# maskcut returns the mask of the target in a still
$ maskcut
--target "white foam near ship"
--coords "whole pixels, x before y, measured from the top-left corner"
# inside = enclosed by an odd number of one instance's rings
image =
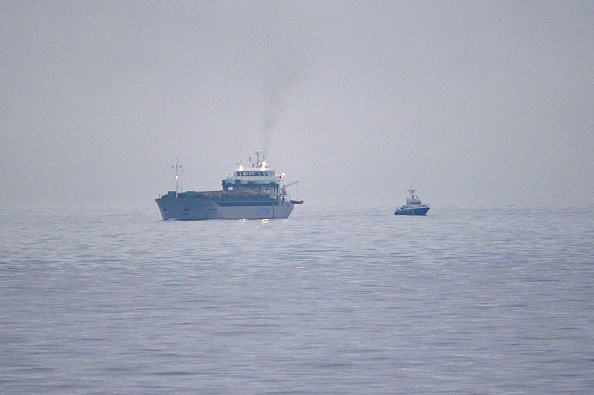
[[[256,161],[252,162],[250,157],[250,166],[246,169],[241,165],[231,174],[222,181],[223,190],[213,191],[192,191],[180,192],[178,185],[178,173],[179,167],[176,163],[176,190],[155,199],[161,213],[163,220],[196,220],[219,219],[261,219],[288,218],[296,204],[302,204],[303,200],[291,200],[285,189],[296,182],[282,186],[280,184],[283,179],[284,173],[277,176],[275,170],[270,169],[260,152],[256,149]]]
[[[423,204],[422,202],[415,193],[416,190],[411,187],[408,191],[409,193],[406,200],[406,204],[401,206],[400,208],[397,208],[394,214],[397,215],[426,215],[430,208],[428,204]]]

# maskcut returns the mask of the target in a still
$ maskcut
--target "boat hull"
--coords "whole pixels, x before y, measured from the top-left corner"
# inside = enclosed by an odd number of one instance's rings
[[[426,215],[430,208],[428,207],[417,207],[419,208],[414,208],[402,209],[396,210],[394,214],[397,215],[413,215],[422,216]]]
[[[165,196],[155,200],[159,208],[163,220],[194,220],[227,219],[237,220],[242,219],[261,219],[288,218],[293,209],[294,205],[288,201],[281,199],[276,200],[272,199],[267,201],[216,201],[212,199],[198,198],[170,197]]]

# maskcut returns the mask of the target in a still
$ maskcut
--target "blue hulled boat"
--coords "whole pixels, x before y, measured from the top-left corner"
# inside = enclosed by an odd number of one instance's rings
[[[409,193],[407,197],[406,204],[396,209],[394,215],[426,215],[430,208],[428,204],[423,204],[422,202],[415,193],[415,189],[411,187],[408,191]]]

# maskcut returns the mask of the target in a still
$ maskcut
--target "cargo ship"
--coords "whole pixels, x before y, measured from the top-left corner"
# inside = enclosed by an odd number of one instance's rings
[[[212,191],[180,191],[178,182],[180,166],[176,163],[176,190],[168,192],[155,200],[159,208],[163,220],[175,220],[242,219],[261,219],[288,218],[293,210],[295,204],[302,204],[303,200],[291,200],[286,191],[287,187],[297,182],[281,186],[284,174],[278,175],[268,165],[260,151],[256,149],[256,160],[249,159],[249,165],[246,169],[242,164],[231,174],[222,180],[222,190]]]
[[[396,209],[394,215],[426,215],[430,208],[428,204],[423,204],[422,202],[415,193],[415,189],[411,187],[408,191],[409,193],[406,200],[406,204]]]

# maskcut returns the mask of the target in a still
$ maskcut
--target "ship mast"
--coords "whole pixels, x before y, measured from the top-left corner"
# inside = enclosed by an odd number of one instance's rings
[[[181,165],[179,165],[179,159],[180,158],[176,157],[176,164],[171,168],[175,168],[175,188],[176,196],[178,195],[180,191],[179,182],[180,177],[180,173],[183,172],[183,169]]]
[[[251,165],[252,168],[266,167],[265,157],[263,153],[261,154],[260,150],[258,149],[257,148],[255,152],[256,156],[256,163],[252,162],[252,157],[249,157],[248,160]]]

